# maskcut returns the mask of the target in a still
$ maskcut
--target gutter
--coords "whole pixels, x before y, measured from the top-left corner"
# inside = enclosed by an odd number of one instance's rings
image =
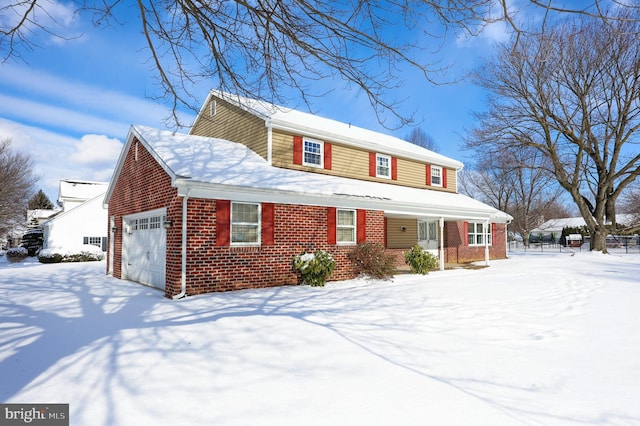
[[[181,292],[171,298],[175,300],[183,298],[186,296],[186,274],[187,252],[187,205],[189,197],[189,191],[183,196],[182,213],[182,233],[181,268]]]

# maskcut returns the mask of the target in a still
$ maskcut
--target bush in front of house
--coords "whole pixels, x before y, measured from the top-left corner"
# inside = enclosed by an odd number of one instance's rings
[[[425,250],[417,244],[408,251],[404,253],[405,262],[410,266],[412,273],[417,274],[428,274],[430,270],[434,270],[438,268],[439,264],[438,258],[431,253]]]
[[[294,257],[293,262],[293,268],[301,274],[303,282],[311,286],[324,286],[327,281],[335,269],[336,263],[331,254],[323,250],[318,250],[313,253],[303,253]]]
[[[38,258],[39,262],[44,263],[76,262],[99,261],[104,259],[104,254],[100,248],[92,245],[81,245],[81,246],[70,248],[54,248],[42,249],[38,254]]]
[[[352,264],[355,271],[358,275],[364,275],[374,279],[379,279],[386,280],[391,278],[396,274],[395,256],[387,254],[383,246],[378,243],[360,243],[347,255]]]
[[[16,260],[24,258],[28,256],[28,250],[24,247],[12,247],[7,250],[6,253],[7,258],[11,260]]]

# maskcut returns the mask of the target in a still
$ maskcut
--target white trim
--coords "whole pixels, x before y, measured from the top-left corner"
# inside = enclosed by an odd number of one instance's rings
[[[261,237],[262,230],[261,203],[253,202],[235,201],[231,201],[230,206],[230,217],[229,236],[230,246],[259,246],[262,244]],[[233,229],[234,225],[233,216],[234,205],[240,205],[252,205],[257,206],[257,230],[256,241],[246,242],[233,242]],[[248,225],[252,226],[255,224],[252,222],[240,222],[236,223],[237,226]]]
[[[443,167],[436,165],[431,165],[431,180],[430,185],[436,187],[443,187]],[[434,183],[434,172],[435,170],[439,171],[439,183]]]
[[[353,245],[357,244],[358,233],[357,218],[357,210],[353,209],[337,208],[336,211],[336,245]],[[345,211],[353,213],[353,226],[345,225],[340,226],[338,218],[340,211]],[[339,235],[338,231],[340,228],[344,229],[353,228],[353,241],[339,241]]]
[[[324,142],[320,140],[313,139],[304,137],[302,139],[302,165],[310,167],[320,168],[324,168]],[[305,149],[307,141],[311,144],[319,144],[319,150],[320,162],[319,164],[307,162],[306,159],[306,151]],[[317,153],[310,153],[315,155]]]
[[[375,158],[375,165],[376,177],[378,178],[391,179],[393,174],[392,165],[392,158],[391,156],[386,154],[376,153]],[[386,159],[388,162],[388,175],[384,175],[379,173],[379,159]]]

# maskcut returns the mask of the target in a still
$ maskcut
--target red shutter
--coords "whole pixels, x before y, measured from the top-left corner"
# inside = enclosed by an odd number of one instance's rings
[[[391,176],[392,180],[397,180],[397,159],[398,158],[392,157],[391,162]]]
[[[369,176],[374,177],[376,176],[376,153],[372,152],[369,155]]]
[[[431,166],[430,164],[426,164],[426,185],[429,186],[431,185]]]
[[[230,244],[230,200],[216,200],[216,246],[226,246]]]
[[[262,245],[274,245],[274,203],[262,203],[262,228],[261,233],[262,241]]]
[[[465,221],[464,223],[463,230],[464,233],[463,238],[463,246],[468,246],[468,239],[469,227],[469,223]]]
[[[442,184],[443,188],[447,188],[447,168],[446,170],[443,166],[442,171]]]
[[[303,151],[303,146],[302,137],[300,136],[294,136],[293,139],[293,163],[295,164],[302,165]]]
[[[324,142],[324,169],[329,170],[333,169],[332,168],[332,146],[330,143]]]
[[[334,207],[327,207],[327,243],[335,245],[337,240],[336,234],[337,230],[336,231],[337,209]]]
[[[364,243],[366,240],[366,210],[357,209],[357,243]]]

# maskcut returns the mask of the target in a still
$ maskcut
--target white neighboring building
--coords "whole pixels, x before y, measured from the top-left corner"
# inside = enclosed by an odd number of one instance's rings
[[[62,207],[63,211],[68,211],[97,196],[105,194],[109,184],[108,182],[99,182],[76,180],[61,180],[59,187],[58,204]]]
[[[91,244],[97,246],[106,251],[108,216],[107,211],[102,204],[108,183],[102,182],[93,182],[66,180],[60,182],[60,191],[58,199],[58,203],[62,206],[63,210],[41,225],[44,232],[44,248],[70,248],[85,244]]]

